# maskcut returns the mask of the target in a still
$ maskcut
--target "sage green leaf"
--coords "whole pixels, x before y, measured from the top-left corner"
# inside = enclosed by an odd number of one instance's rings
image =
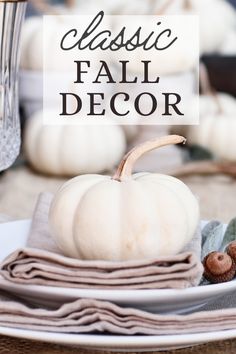
[[[201,280],[199,285],[204,286],[204,285],[208,285],[211,283],[209,281],[204,278],[204,275]]]
[[[204,227],[202,230],[202,248],[204,244],[209,235],[212,231],[213,230],[219,225],[221,224],[221,222],[216,220],[211,220],[213,221],[208,222]]]
[[[227,229],[226,229],[225,233],[221,247],[221,251],[224,251],[228,244],[231,242],[236,240],[236,218],[233,218],[228,225]]]
[[[222,244],[222,242],[224,235],[224,231],[223,224],[218,222],[214,222],[210,224],[212,225],[206,225],[202,232],[205,238],[205,241],[202,247],[202,259],[211,252],[214,251],[219,251],[220,248]]]
[[[213,160],[213,156],[211,152],[205,148],[202,147],[198,145],[193,145],[188,147],[189,155],[190,160],[194,161],[205,160]]]

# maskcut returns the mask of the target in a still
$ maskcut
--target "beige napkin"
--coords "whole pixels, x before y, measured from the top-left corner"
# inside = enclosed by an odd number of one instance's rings
[[[78,334],[87,333],[109,333],[123,335],[133,335],[137,334],[144,335],[169,335],[197,333],[222,330],[236,329],[236,309],[229,309],[199,312],[187,315],[158,315],[131,308],[123,308],[108,302],[89,299],[80,299],[71,303],[64,304],[56,310],[52,310],[32,308],[15,300],[11,300],[7,297],[0,296],[0,326],[43,331],[65,333],[74,333]]]
[[[87,261],[74,259],[63,256],[51,237],[48,228],[48,212],[53,195],[44,193],[39,198],[34,215],[31,230],[28,241],[27,248],[21,249],[8,256],[1,266],[1,273],[4,278],[16,283],[27,284],[34,284],[50,286],[97,289],[146,289],[169,288],[184,288],[198,285],[202,274],[202,266],[200,260],[200,245],[201,241],[200,232],[197,232],[193,241],[188,246],[188,250],[175,256],[169,257],[161,257],[151,260],[119,262],[95,261]]]

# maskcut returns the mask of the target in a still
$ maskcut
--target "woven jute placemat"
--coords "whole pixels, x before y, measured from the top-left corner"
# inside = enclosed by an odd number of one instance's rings
[[[54,193],[65,181],[65,179],[47,177],[36,174],[26,167],[20,167],[7,171],[0,179],[0,212],[13,218],[30,218],[39,193],[43,191],[49,191]],[[230,177],[220,176],[210,176],[208,177],[194,176],[183,179],[184,181],[198,197],[201,205],[201,217],[204,219],[218,219],[222,221],[227,222],[236,215],[236,181]],[[95,351],[61,346],[53,344],[43,343],[0,336],[0,354],[5,354],[9,353],[14,354],[42,354],[77,353],[84,354],[103,353]],[[208,354],[225,354],[236,353],[236,339],[229,341],[225,341],[193,347],[176,351],[179,354],[200,354],[204,353]],[[173,351],[164,353],[173,353]]]
[[[40,342],[37,342],[19,339],[2,336],[0,336],[0,354],[75,354],[110,354],[111,352],[105,352],[88,349],[88,350],[80,348],[72,347],[59,346],[59,345]],[[229,341],[217,342],[193,347],[184,349],[180,349],[176,351],[167,352],[167,351],[161,353],[166,354],[229,354],[236,354],[236,340],[231,340]],[[122,354],[126,354],[123,351]]]

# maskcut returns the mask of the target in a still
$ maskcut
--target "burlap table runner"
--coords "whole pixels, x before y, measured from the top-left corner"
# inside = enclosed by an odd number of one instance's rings
[[[34,208],[39,194],[44,191],[55,193],[58,189],[67,179],[62,178],[58,178],[39,175],[35,173],[27,167],[18,167],[8,171],[1,177],[0,184],[0,212],[11,216],[15,219],[31,218],[32,212]],[[198,196],[201,208],[201,219],[207,220],[218,219],[226,223],[236,215],[235,201],[236,195],[236,181],[229,176],[217,175],[215,176],[196,176],[181,178],[191,189],[194,194]]]

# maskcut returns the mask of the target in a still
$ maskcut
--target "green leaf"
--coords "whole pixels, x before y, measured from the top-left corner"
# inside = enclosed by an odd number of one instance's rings
[[[232,219],[228,225],[228,226],[225,233],[221,247],[221,251],[224,251],[228,244],[231,242],[236,240],[236,218]]]
[[[202,232],[203,238],[205,240],[202,247],[202,259],[211,252],[214,251],[219,251],[220,247],[221,247],[224,234],[223,230],[223,224],[219,222],[215,221],[213,221],[205,226]]]
[[[188,147],[189,152],[189,156],[190,160],[194,161],[205,160],[212,160],[213,158],[213,156],[211,152],[205,148],[202,147],[198,145],[193,145]]]
[[[199,285],[204,286],[204,285],[208,285],[211,283],[203,277],[202,278]]]
[[[202,230],[202,248],[204,244],[209,235],[212,231],[213,230],[219,225],[221,224],[221,222],[216,220],[211,220],[213,221],[208,222],[204,227]]]

